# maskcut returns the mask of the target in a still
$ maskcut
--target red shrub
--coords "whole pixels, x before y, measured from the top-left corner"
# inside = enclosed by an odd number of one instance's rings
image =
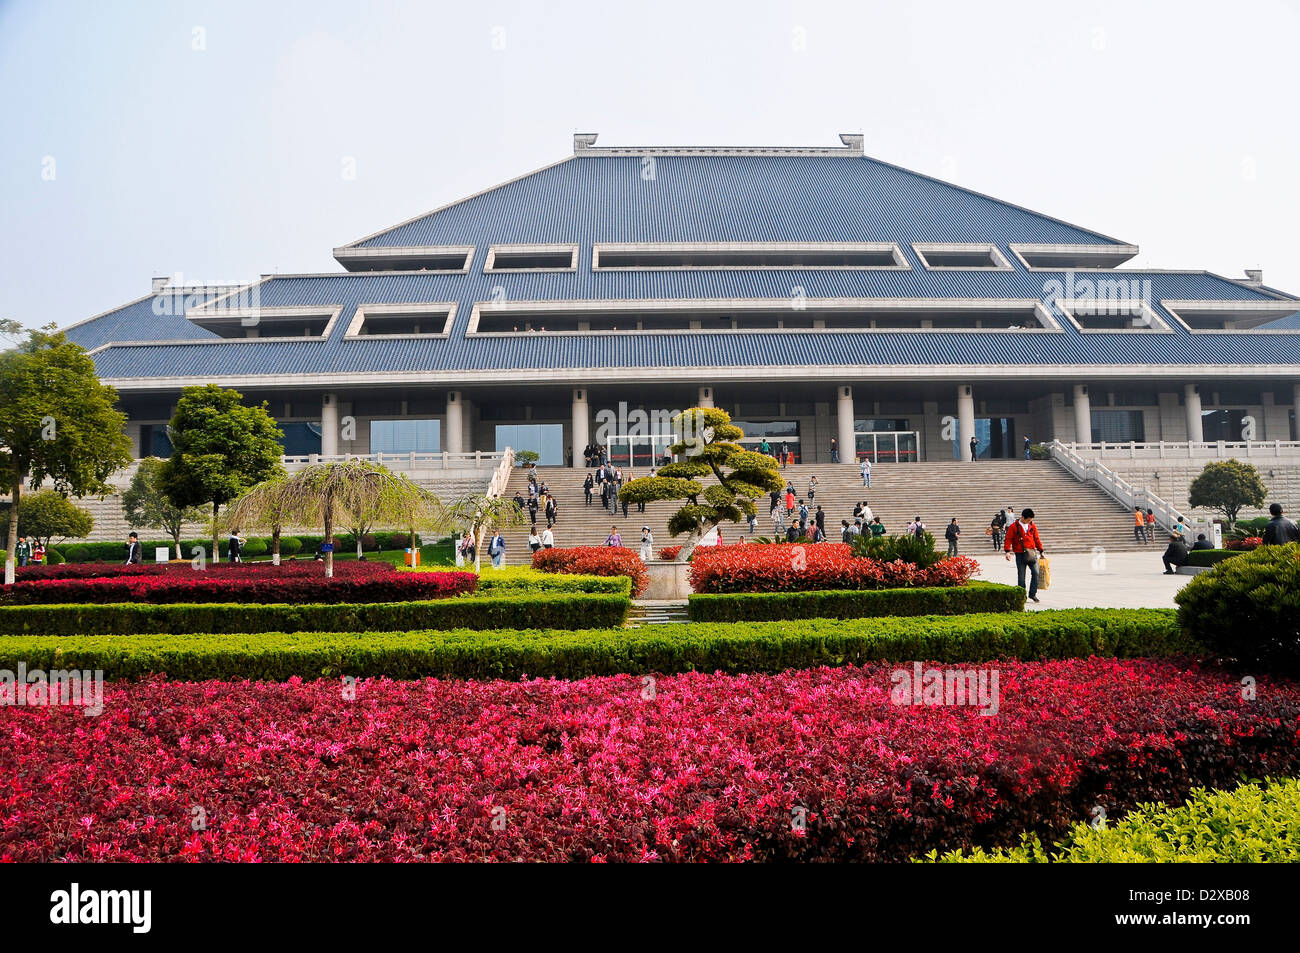
[[[241,566],[213,567],[201,572],[184,566],[140,575],[41,580],[0,587],[0,603],[11,605],[138,602],[154,604],[187,603],[370,603],[440,599],[475,591],[478,576],[467,572],[436,572],[400,573],[384,563],[385,571],[348,569],[338,572],[346,563],[336,564],[334,579],[325,579],[323,565],[306,563],[303,568],[281,573],[286,567],[270,567],[258,572]]]
[[[664,547],[659,551],[658,555],[661,560],[675,560],[681,552],[682,546],[681,544]]]
[[[1255,549],[1262,545],[1263,542],[1262,537],[1248,537],[1238,540],[1230,540],[1225,543],[1225,548],[1229,550],[1250,551]]]
[[[1006,844],[1026,829],[1052,836],[1101,805],[1114,818],[1141,801],[1178,802],[1192,786],[1232,786],[1240,777],[1293,776],[1300,770],[1300,685],[1261,678],[1257,699],[1244,702],[1237,677],[1162,661],[1087,660],[999,664],[999,712],[989,718],[973,707],[892,704],[892,665],[790,671],[777,675],[689,674],[659,678],[648,701],[639,675],[513,683],[361,680],[351,701],[335,679],[304,683],[148,682],[107,686],[103,715],[90,719],[74,708],[12,707],[0,716],[0,861],[506,861],[906,860],[934,849]],[[190,829],[195,805],[206,811],[206,830]]]
[[[855,556],[851,545],[840,543],[751,545],[726,547],[700,547],[694,551],[690,574],[691,585],[697,593],[767,592],[778,591],[849,590],[963,585],[979,571],[978,562],[967,557],[945,557],[927,571],[900,560],[885,562]]]
[[[133,565],[98,563],[71,564],[16,567],[16,581],[20,583],[59,579],[81,579],[129,576],[159,576],[171,574],[186,576],[194,571],[189,560],[164,563],[146,563]],[[278,567],[268,562],[233,564],[226,562],[208,562],[205,571],[210,578],[247,578],[324,577],[323,563],[308,559],[282,562]],[[358,578],[379,576],[397,572],[392,564],[381,561],[340,561],[334,563],[335,577]]]
[[[628,576],[632,581],[632,596],[641,595],[648,587],[648,573],[637,552],[631,549],[620,547],[569,547],[538,550],[533,556],[532,567],[541,571],[553,573],[585,574],[603,576]]]

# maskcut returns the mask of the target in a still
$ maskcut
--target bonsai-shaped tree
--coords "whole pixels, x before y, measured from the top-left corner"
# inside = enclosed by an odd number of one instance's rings
[[[743,431],[732,424],[729,414],[720,409],[695,407],[687,410],[671,419],[676,440],[669,452],[681,459],[658,468],[656,476],[630,480],[620,491],[620,499],[632,504],[666,500],[684,500],[685,504],[667,521],[670,536],[690,535],[676,557],[679,562],[686,561],[699,541],[709,530],[725,521],[736,522],[758,513],[754,500],[763,494],[781,489],[784,485],[773,457],[743,449],[737,441],[744,437]],[[703,485],[698,478],[711,476],[717,480],[716,484]]]
[[[18,517],[19,535],[33,536],[48,548],[52,539],[85,538],[92,531],[94,523],[92,514],[87,510],[76,505],[63,494],[51,489],[43,489],[29,495],[21,500]]]
[[[358,521],[358,513],[364,513],[372,525],[412,526],[436,518],[439,505],[435,495],[404,476],[394,473],[382,465],[360,460],[310,465],[282,479],[268,481],[230,507],[225,520],[232,525],[274,525],[294,524],[323,526],[325,540],[330,543],[336,525]],[[325,553],[325,577],[333,576],[333,553],[331,549]]]
[[[1191,507],[1213,509],[1223,513],[1231,530],[1241,508],[1248,506],[1258,508],[1266,502],[1267,489],[1254,466],[1231,459],[1226,461],[1210,462],[1190,484],[1188,501]]]
[[[181,508],[174,505],[162,490],[161,477],[164,460],[150,456],[140,461],[139,466],[122,498],[123,510],[129,522],[134,526],[166,531],[174,543],[177,559],[184,558],[181,549],[181,535],[184,523],[199,523],[207,518],[206,512],[200,507]]]

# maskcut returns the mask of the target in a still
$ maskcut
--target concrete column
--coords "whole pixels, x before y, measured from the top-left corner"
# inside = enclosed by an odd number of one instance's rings
[[[321,416],[321,455],[330,456],[338,454],[339,431],[338,398],[335,392],[327,392],[322,395]]]
[[[1202,408],[1198,384],[1186,384],[1185,389],[1185,407],[1188,438],[1190,442],[1203,442]]]
[[[697,407],[712,408],[715,406],[714,399],[714,392],[711,385],[704,385],[699,387]]]
[[[448,391],[446,401],[446,419],[444,428],[445,436],[444,450],[450,453],[463,453],[464,441],[463,398],[461,391]]]
[[[583,456],[583,451],[590,441],[589,436],[589,427],[590,417],[588,399],[588,391],[584,388],[575,388],[572,392],[572,419],[571,430],[572,460],[571,467],[577,469],[585,469],[585,462]]]
[[[968,384],[960,384],[957,390],[959,452],[958,459],[969,461],[969,445],[971,438],[975,436],[975,407],[972,386]]]
[[[1075,440],[1080,443],[1087,444],[1092,442],[1089,388],[1086,384],[1074,384],[1073,389],[1075,432]]]
[[[857,465],[855,445],[855,414],[853,392],[850,386],[841,385],[837,389],[837,439],[839,447],[841,464]]]

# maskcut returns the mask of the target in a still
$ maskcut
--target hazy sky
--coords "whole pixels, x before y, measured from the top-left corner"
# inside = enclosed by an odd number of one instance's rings
[[[0,315],[31,325],[79,320],[146,294],[152,276],[180,272],[198,281],[247,280],[265,273],[338,271],[331,248],[566,156],[573,131],[599,132],[601,145],[717,144],[836,145],[839,132],[864,132],[867,154],[976,189],[1142,246],[1134,265],[1205,269],[1240,278],[1243,268],[1263,268],[1267,284],[1300,294],[1300,148],[1295,51],[1300,34],[1300,2],[966,2],[801,4],[752,2],[449,3],[343,0],[130,0],[0,0]]]

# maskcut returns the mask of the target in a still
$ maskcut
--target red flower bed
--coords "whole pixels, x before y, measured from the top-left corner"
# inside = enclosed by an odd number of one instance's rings
[[[92,563],[16,567],[16,581],[21,583],[61,579],[81,579],[128,576],[154,576],[172,574],[184,575],[195,571],[189,560],[181,562],[136,564],[136,565]],[[289,576],[324,577],[323,563],[310,560],[283,561],[278,567],[267,562],[232,564],[225,562],[209,562],[204,571],[214,577],[237,576],[241,578],[252,576],[283,578]],[[340,561],[334,563],[335,577],[357,578],[378,576],[397,572],[392,564],[382,561]]]
[[[478,576],[468,572],[439,572],[399,573],[386,563],[383,570],[338,570],[348,564],[339,563],[332,579],[325,579],[323,566],[304,564],[303,569],[282,572],[286,567],[269,567],[255,571],[242,566],[214,567],[201,571],[184,566],[135,575],[31,581],[0,587],[0,603],[8,605],[140,602],[154,604],[185,603],[373,603],[440,599],[475,591]]]
[[[930,586],[961,586],[979,571],[978,563],[971,558],[958,556],[943,559],[927,570],[901,560],[886,562],[854,556],[851,545],[840,543],[799,545],[752,545],[725,547],[699,547],[694,552],[690,572],[690,580],[695,593],[714,593],[876,589]]]
[[[603,576],[628,576],[632,581],[632,596],[638,596],[648,588],[648,573],[637,552],[629,548],[617,547],[566,547],[540,550],[533,555],[532,568],[551,573],[583,574]]]
[[[1229,550],[1250,551],[1259,547],[1263,542],[1262,537],[1247,537],[1239,540],[1230,540],[1225,543],[1225,548]]]
[[[675,560],[681,552],[682,544],[664,547],[659,551],[658,556],[661,560]]]
[[[283,683],[149,682],[108,686],[103,715],[87,719],[79,709],[16,707],[0,711],[0,861],[308,860],[373,861],[904,860],[934,849],[1010,843],[1022,829],[1053,834],[1101,805],[1112,818],[1141,801],[1180,801],[1194,785],[1231,786],[1242,776],[1293,776],[1299,769],[1300,685],[1261,681],[1256,701],[1244,701],[1237,678],[1167,662],[1092,660],[999,664],[999,713],[989,718],[973,707],[892,704],[891,666],[793,671],[774,676],[679,675],[659,679],[649,700],[640,676],[518,683],[362,680],[348,701],[337,680]],[[203,808],[207,829],[191,830],[195,806]]]

